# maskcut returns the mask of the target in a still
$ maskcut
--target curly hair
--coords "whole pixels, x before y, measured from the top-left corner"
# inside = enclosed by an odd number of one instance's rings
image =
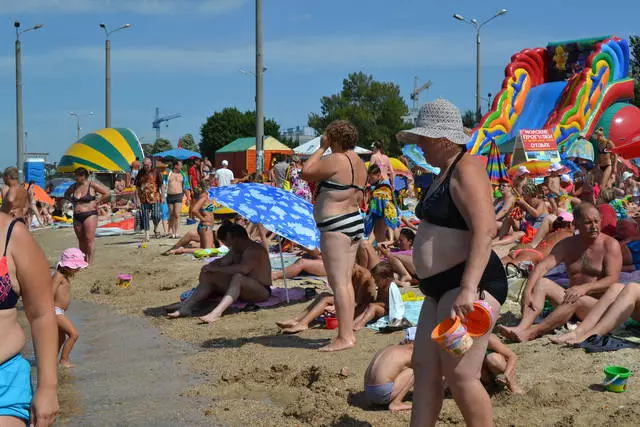
[[[325,133],[331,142],[336,142],[341,146],[343,150],[350,150],[354,149],[358,140],[358,130],[352,123],[346,120],[335,120],[326,128]]]

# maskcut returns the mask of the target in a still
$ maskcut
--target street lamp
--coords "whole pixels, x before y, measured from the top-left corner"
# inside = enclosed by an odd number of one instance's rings
[[[263,100],[263,74],[264,70],[263,59],[263,41],[262,18],[262,0],[255,0],[256,16],[256,57],[255,66],[256,88],[256,95],[255,99],[256,107],[256,171],[261,174],[264,167],[264,152],[263,148],[264,138],[264,123]]]
[[[88,117],[93,116],[96,114],[92,112],[91,112],[84,114],[79,114],[74,112],[70,112],[70,117],[75,117],[76,121],[76,141],[80,141],[80,136],[81,130],[80,121],[81,117]]]
[[[19,181],[23,180],[23,172],[25,152],[24,141],[23,109],[22,104],[22,67],[21,46],[20,35],[27,32],[37,30],[43,27],[43,25],[39,24],[29,28],[22,30],[20,22],[16,21],[14,25],[16,33],[15,51],[16,73],[16,122],[17,166],[19,174]]]
[[[475,18],[470,20],[465,19],[461,14],[453,14],[453,19],[473,25],[476,30],[476,121],[479,123],[482,117],[481,110],[481,98],[480,91],[481,93],[480,72],[480,31],[482,27],[491,21],[499,17],[508,13],[507,9],[502,9],[490,18],[480,23]]]
[[[101,23],[99,26],[105,33],[106,38],[105,45],[105,128],[111,128],[111,86],[110,63],[110,35],[118,31],[130,28],[132,24],[126,24],[113,30],[109,30],[105,24]]]

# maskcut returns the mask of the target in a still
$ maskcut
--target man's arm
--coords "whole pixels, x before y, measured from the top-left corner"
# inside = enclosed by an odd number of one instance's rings
[[[232,252],[229,252],[220,258],[214,260],[206,265],[201,269],[204,271],[217,271],[217,268],[227,266],[232,264],[233,260]]]
[[[496,216],[496,220],[498,220],[498,221],[502,219],[509,213],[515,202],[515,197],[511,196],[512,197],[505,197],[505,200],[501,209],[497,212]]]

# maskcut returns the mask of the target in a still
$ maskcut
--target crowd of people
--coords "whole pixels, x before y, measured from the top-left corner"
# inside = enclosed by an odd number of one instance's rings
[[[640,321],[640,283],[621,284],[620,273],[640,269],[640,232],[636,218],[640,188],[633,173],[623,170],[602,131],[593,136],[601,148],[597,166],[569,173],[562,164],[552,164],[545,177],[533,177],[525,165],[519,167],[515,176],[492,187],[483,164],[465,150],[468,139],[458,109],[446,100],[439,100],[423,105],[415,127],[397,134],[399,142],[418,145],[431,165],[442,171],[427,188],[412,182],[404,196],[418,198],[414,213],[405,213],[394,170],[381,142],[374,142],[369,166],[354,150],[359,138],[355,125],[340,119],[327,126],[318,150],[306,159],[276,156],[267,176],[255,174],[236,179],[225,159],[216,170],[208,160],[174,161],[163,174],[151,158],[136,160],[114,191],[135,187],[130,206],[146,241],[164,220],[168,237],[178,239],[164,255],[180,254],[217,249],[221,256],[199,268],[197,286],[166,308],[168,319],[194,316],[207,323],[217,322],[234,302],[261,303],[272,297],[274,281],[306,274],[326,277],[330,289],[320,293],[296,316],[276,323],[281,333],[296,334],[306,330],[321,316],[338,319],[337,336],[319,351],[330,352],[356,348],[359,330],[387,315],[390,325],[406,330],[404,340],[375,352],[363,378],[364,390],[371,403],[393,411],[412,410],[411,425],[435,425],[446,393],[451,394],[468,425],[492,425],[493,415],[489,392],[499,378],[513,394],[523,393],[516,380],[517,355],[502,340],[521,342],[536,339],[578,319],[581,325],[551,339],[558,344],[601,346],[614,350],[625,346],[601,339],[632,316]],[[71,301],[70,282],[76,272],[89,266],[95,259],[95,234],[102,204],[111,202],[111,191],[92,179],[87,169],[78,168],[64,198],[73,206],[73,225],[80,247],[65,250],[53,272],[48,274],[45,257],[22,221],[29,215],[40,215],[29,189],[18,185],[17,170],[5,170],[0,230],[4,253],[0,261],[0,327],[7,332],[9,346],[0,352],[0,374],[12,373],[16,392],[0,398],[0,416],[29,420],[29,406],[34,408],[32,416],[47,425],[56,416],[56,363],[71,368],[71,352],[80,335],[65,313]],[[218,225],[215,213],[219,206],[208,191],[211,187],[264,181],[311,202],[320,237],[319,248],[311,251],[288,241],[281,246],[300,257],[293,264],[273,271],[269,255],[277,236],[263,226],[236,215]],[[448,318],[467,319],[480,299],[493,314],[489,332],[477,337],[463,357],[442,350],[430,335],[437,324]],[[26,339],[17,321],[16,304],[21,296],[34,338],[40,384],[34,398],[30,395],[29,365],[20,355]],[[520,298],[522,317],[518,325],[495,327],[509,291],[509,273],[529,275]],[[417,326],[393,314],[402,288],[418,287],[425,296]],[[196,229],[180,234],[183,204],[188,204],[188,217],[198,222]],[[508,245],[512,248],[501,258],[496,252]],[[413,404],[405,400],[413,389]]]

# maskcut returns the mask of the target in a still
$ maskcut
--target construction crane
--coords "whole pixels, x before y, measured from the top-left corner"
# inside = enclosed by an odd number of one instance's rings
[[[420,93],[428,89],[433,85],[431,80],[427,81],[423,86],[418,87],[419,83],[419,77],[415,76],[414,79],[414,90],[410,93],[410,98],[413,102],[412,110],[417,112],[420,106],[419,101]]]
[[[168,115],[166,116],[160,116],[159,110],[160,109],[156,107],[155,114],[155,118],[152,124],[152,128],[156,129],[156,140],[160,138],[160,127],[161,123],[170,121],[171,120],[182,117],[180,113]]]

